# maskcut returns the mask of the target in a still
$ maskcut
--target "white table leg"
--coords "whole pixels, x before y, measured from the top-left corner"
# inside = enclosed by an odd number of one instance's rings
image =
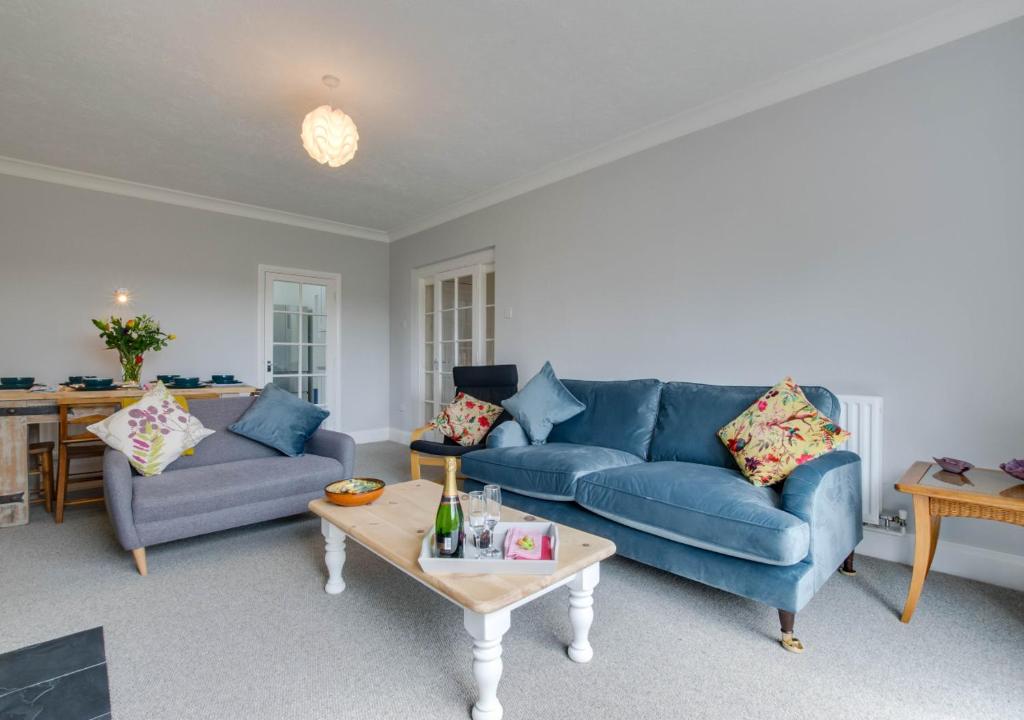
[[[579,572],[569,584],[570,595],[569,606],[569,616],[573,631],[573,641],[566,651],[573,661],[580,663],[589,662],[593,656],[593,650],[588,638],[594,615],[593,608],[593,590],[599,581],[599,563],[595,563]]]
[[[322,533],[325,539],[325,562],[328,572],[328,580],[325,586],[325,591],[329,594],[339,594],[346,588],[345,583],[342,577],[342,571],[346,556],[345,549],[346,536],[344,532],[323,518],[321,524]]]
[[[503,714],[503,708],[497,697],[497,689],[503,669],[501,639],[510,626],[510,610],[504,609],[493,613],[482,615],[468,610],[464,610],[464,625],[474,641],[473,652],[473,670],[478,688],[478,698],[472,709],[472,720],[500,720]]]

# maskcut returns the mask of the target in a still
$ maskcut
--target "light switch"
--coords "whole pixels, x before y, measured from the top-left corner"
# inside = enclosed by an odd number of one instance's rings
[[[513,319],[513,311],[511,306],[507,306],[504,312],[504,319],[509,320]]]

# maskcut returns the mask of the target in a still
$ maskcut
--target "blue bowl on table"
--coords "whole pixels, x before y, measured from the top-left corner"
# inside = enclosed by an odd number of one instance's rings
[[[78,385],[83,384],[86,379],[94,378],[97,376],[85,375],[79,376],[69,376],[67,382],[68,385]]]
[[[214,384],[233,384],[237,382],[233,374],[213,374],[211,378]]]
[[[83,379],[83,383],[86,388],[93,389],[97,389],[109,387],[113,385],[113,378],[85,377]]]
[[[177,377],[172,380],[171,388],[182,389],[198,388],[201,387],[200,379],[197,377]]]
[[[33,377],[0,377],[0,389],[29,389],[33,386],[35,378]]]
[[[162,382],[166,385],[172,383],[181,376],[174,374],[159,374],[156,376],[158,381]]]

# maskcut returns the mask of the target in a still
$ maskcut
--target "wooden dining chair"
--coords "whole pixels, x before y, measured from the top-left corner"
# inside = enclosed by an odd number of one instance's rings
[[[28,475],[38,475],[38,484],[37,497],[31,500],[32,505],[42,503],[48,513],[53,512],[54,479],[52,454],[54,447],[54,442],[37,442],[29,444],[28,454],[32,464],[29,468]]]
[[[58,464],[57,484],[54,515],[55,523],[63,523],[65,507],[101,503],[105,500],[102,494],[102,468],[75,473],[71,473],[71,461],[90,458],[101,458],[107,446],[96,436],[82,428],[102,420],[120,408],[112,406],[107,413],[102,411],[105,407],[89,407],[90,414],[78,416],[74,415],[74,405],[61,404],[59,415]],[[76,492],[99,488],[100,494],[91,496],[68,498],[68,491]]]

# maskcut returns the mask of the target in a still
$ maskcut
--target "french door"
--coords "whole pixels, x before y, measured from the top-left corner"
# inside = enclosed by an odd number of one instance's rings
[[[419,309],[421,321],[420,363],[421,373],[419,405],[424,423],[432,420],[455,395],[453,372],[454,366],[493,364],[495,356],[495,272],[493,262],[469,265],[445,271],[422,275],[419,279]]]
[[[339,279],[337,275],[304,274],[300,271],[288,272],[263,269],[263,347],[262,368],[265,372],[265,380],[307,401],[334,412],[338,406],[338,315]]]

